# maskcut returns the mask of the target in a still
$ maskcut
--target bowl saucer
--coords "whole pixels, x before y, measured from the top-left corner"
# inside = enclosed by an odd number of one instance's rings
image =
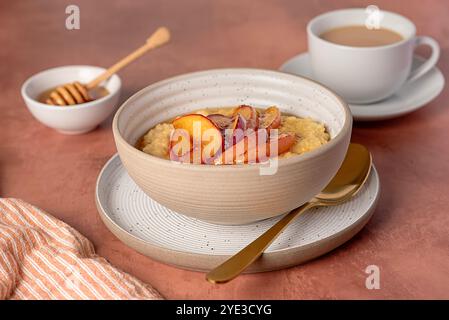
[[[362,105],[356,104],[349,104],[349,105],[355,121],[373,121],[391,119],[405,115],[423,107],[438,96],[444,87],[445,80],[443,74],[437,67],[433,67],[429,72],[412,83],[404,85],[396,94],[389,98],[375,103]],[[313,79],[313,74],[311,69],[309,52],[305,52],[295,56],[284,63],[279,69],[280,71]],[[421,57],[415,55],[414,57],[412,69],[419,67],[425,60]]]
[[[128,175],[124,168],[118,155],[114,155],[105,165],[98,176],[95,199],[99,213],[106,226],[123,242],[137,251],[156,260],[185,269],[204,271],[212,269],[257,237],[281,218],[277,217],[245,225],[232,226],[228,225],[216,225],[179,214],[164,207],[143,193]],[[354,199],[340,206],[325,208],[313,209],[296,219],[270,246],[261,258],[249,268],[246,272],[260,272],[280,269],[293,266],[327,253],[353,237],[369,220],[373,213],[379,196],[380,186],[377,172],[374,167],[366,185]]]

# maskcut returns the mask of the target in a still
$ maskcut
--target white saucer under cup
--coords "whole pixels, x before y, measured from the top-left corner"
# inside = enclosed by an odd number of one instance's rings
[[[357,104],[349,104],[349,105],[355,121],[373,121],[391,119],[405,115],[423,107],[438,96],[444,87],[445,81],[443,74],[437,67],[434,67],[424,75],[412,82],[405,85],[391,97],[375,103],[359,105]],[[314,79],[311,67],[309,54],[305,52],[294,57],[283,64],[279,69],[281,71],[309,78]],[[413,61],[412,72],[418,68],[425,60],[421,57],[415,55]]]
[[[255,239],[281,218],[277,217],[245,225],[216,225],[185,216],[172,211],[159,204],[143,193],[128,175],[117,154],[106,163],[97,180],[96,193],[96,200],[99,213],[106,226],[124,243],[139,252],[161,262],[190,270],[207,271],[215,267]],[[354,199],[339,206],[313,209],[294,220],[268,248],[261,258],[260,257],[246,272],[258,272],[274,270],[294,266],[327,253],[352,238],[368,222],[374,211],[379,195],[380,187],[378,175],[374,167],[366,185]]]

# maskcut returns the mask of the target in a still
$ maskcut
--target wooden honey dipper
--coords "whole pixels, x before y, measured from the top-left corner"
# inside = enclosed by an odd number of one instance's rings
[[[96,87],[102,82],[107,79],[121,69],[141,56],[145,53],[164,44],[170,40],[170,33],[168,29],[164,27],[160,27],[148,38],[145,44],[112,66],[103,73],[85,85],[77,81],[73,83],[64,84],[58,87],[49,94],[49,98],[45,102],[50,105],[54,105],[63,106],[79,104],[91,101],[92,99],[89,94],[89,90],[90,90]]]

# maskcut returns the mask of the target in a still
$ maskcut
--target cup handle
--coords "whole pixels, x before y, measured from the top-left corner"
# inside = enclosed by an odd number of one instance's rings
[[[434,67],[437,62],[439,58],[440,53],[440,49],[439,45],[436,40],[430,37],[426,36],[417,36],[415,43],[415,49],[421,45],[427,45],[431,47],[432,51],[430,58],[419,67],[415,70],[411,72],[407,81],[409,83],[417,79],[427,73],[430,69]]]

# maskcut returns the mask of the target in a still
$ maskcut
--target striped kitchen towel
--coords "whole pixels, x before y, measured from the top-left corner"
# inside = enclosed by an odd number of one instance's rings
[[[21,200],[0,198],[0,299],[163,299],[156,290],[124,272],[113,267],[103,258],[96,255],[92,244],[89,240],[71,227],[59,220],[37,208]]]

